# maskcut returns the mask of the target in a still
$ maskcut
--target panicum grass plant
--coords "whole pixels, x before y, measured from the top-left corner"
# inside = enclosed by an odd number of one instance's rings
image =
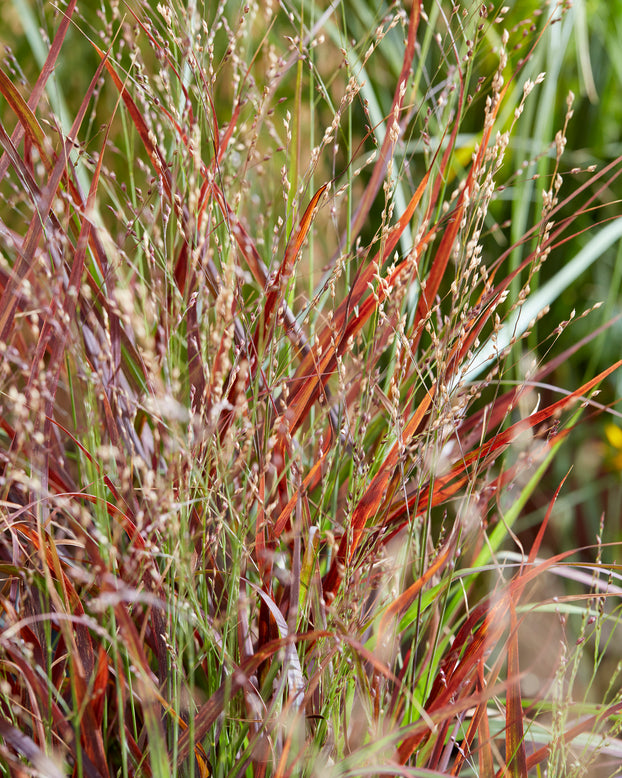
[[[566,148],[584,119],[611,102],[588,29],[614,45],[603,26],[587,28],[586,4],[519,2],[511,9],[492,3],[433,1],[200,0],[4,1],[0,77],[0,771],[6,776],[215,776],[566,776],[619,774],[622,741],[619,473],[615,471],[620,359],[611,340],[619,330],[619,150],[607,145]],[[593,276],[605,293],[601,312],[589,284]]]

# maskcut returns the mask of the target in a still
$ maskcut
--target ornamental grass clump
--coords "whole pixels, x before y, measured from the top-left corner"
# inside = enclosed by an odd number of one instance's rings
[[[15,5],[14,27],[24,24],[42,57],[35,71],[7,48],[0,72],[0,218],[0,485],[1,507],[0,763],[4,775],[153,776],[503,775],[613,773],[620,758],[620,584],[604,522],[587,549],[547,541],[567,479],[550,475],[586,415],[615,411],[612,398],[594,399],[622,363],[617,361],[569,386],[556,386],[556,376],[614,322],[609,318],[577,340],[564,337],[580,322],[598,321],[591,305],[550,323],[549,307],[563,311],[562,290],[622,234],[613,201],[622,160],[568,167],[564,158],[574,99],[564,94],[561,125],[536,147],[524,115],[548,83],[537,52],[571,17],[566,4],[546,5],[524,20],[495,5],[409,4],[273,3],[113,2],[94,7],[73,0],[44,8],[38,34],[26,7]],[[541,509],[529,533],[519,522],[536,504]]]

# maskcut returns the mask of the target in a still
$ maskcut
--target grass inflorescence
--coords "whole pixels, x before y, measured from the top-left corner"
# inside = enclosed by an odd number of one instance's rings
[[[563,68],[554,48],[579,23],[568,3],[532,5],[530,13],[491,4],[255,2],[68,3],[32,10],[15,2],[11,30],[25,29],[35,58],[27,59],[19,31],[11,52],[7,35],[0,75],[0,350],[0,495],[1,503],[0,768],[5,775],[150,776],[579,775],[614,774],[621,755],[619,536],[603,511],[595,527],[578,514],[584,481],[558,464],[580,466],[599,415],[609,413],[608,440],[616,438],[615,358],[602,365],[603,340],[617,325],[615,296],[573,310],[564,297],[622,235],[614,198],[622,159],[614,155],[598,164],[567,149],[576,98],[557,89]],[[616,460],[592,437],[609,492]],[[570,511],[592,535],[555,528]]]

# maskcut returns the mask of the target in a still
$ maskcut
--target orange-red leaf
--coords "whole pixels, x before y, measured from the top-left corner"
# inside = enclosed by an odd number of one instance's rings
[[[518,626],[514,604],[510,599],[510,635],[508,641],[508,687],[506,703],[506,761],[510,776],[514,778],[527,778],[526,757],[524,741],[523,713],[521,700],[518,639]]]

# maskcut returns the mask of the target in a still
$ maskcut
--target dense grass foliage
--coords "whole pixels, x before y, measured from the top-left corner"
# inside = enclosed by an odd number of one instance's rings
[[[616,65],[601,56],[617,42],[602,22],[586,27],[587,5],[517,3],[516,7],[444,2],[184,1],[68,2],[6,5],[0,83],[0,557],[0,767],[3,775],[149,776],[584,775],[616,775],[622,758],[620,526],[620,374],[619,150],[610,138]]]

